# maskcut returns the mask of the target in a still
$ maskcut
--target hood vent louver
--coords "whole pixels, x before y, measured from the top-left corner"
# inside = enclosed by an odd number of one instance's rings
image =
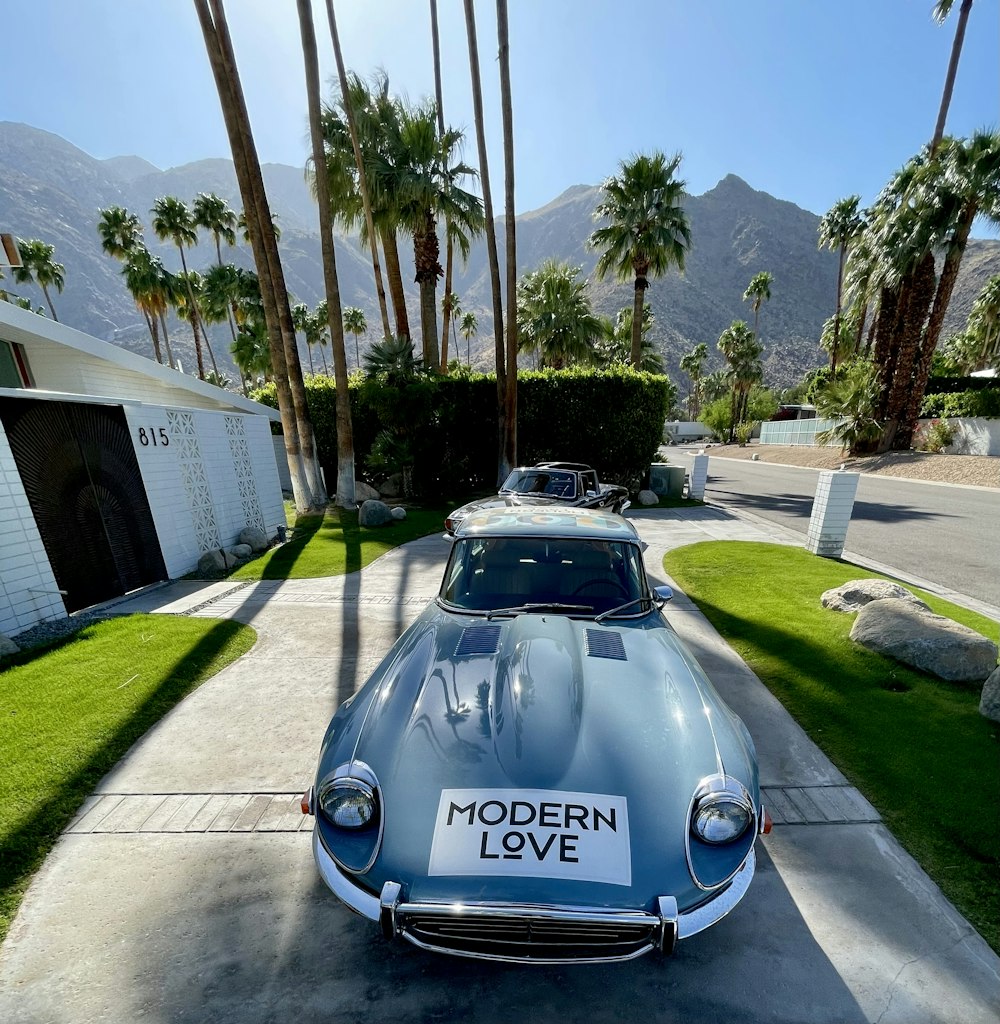
[[[500,625],[475,625],[464,628],[455,651],[455,657],[495,655],[498,651],[501,629]]]
[[[626,661],[627,659],[621,634],[614,631],[586,629],[586,656]]]

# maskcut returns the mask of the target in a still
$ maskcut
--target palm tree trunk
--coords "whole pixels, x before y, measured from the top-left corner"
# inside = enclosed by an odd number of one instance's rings
[[[440,373],[447,374],[448,368],[448,342],[449,326],[452,319],[451,301],[453,268],[453,242],[446,222],[446,255],[443,309],[443,325],[441,343],[441,352]]]
[[[54,321],[58,322],[58,318],[46,285],[40,283],[40,285]]]
[[[200,333],[198,326],[198,309],[188,275],[183,246],[178,244],[178,250],[180,255],[190,307],[188,319],[191,325],[195,345],[197,366],[199,379],[204,380],[205,376],[204,364]]]
[[[516,230],[514,203],[515,172],[514,167],[509,34],[507,0],[497,0],[497,15],[501,102],[505,172],[505,230],[508,309],[513,301],[517,286]],[[517,331],[516,317],[508,315],[506,327],[506,386],[505,391],[506,433],[505,458],[507,470],[513,469],[517,463]]]
[[[419,286],[420,299],[423,360],[428,367],[436,370],[440,362],[437,339],[436,296],[436,282],[442,271],[439,261],[439,244],[432,212],[428,209],[425,213],[423,228],[413,233],[416,280]]]
[[[356,507],[353,425],[351,416],[342,309],[333,237],[333,228],[328,180],[326,174],[315,174],[319,214],[325,288],[334,366],[338,462],[336,500],[339,507],[351,509]],[[297,0],[306,79],[310,132],[315,168],[325,167],[325,153],[321,121],[319,65],[310,0]],[[340,50],[332,4],[328,1],[327,6],[341,80],[345,108],[349,113],[359,174],[363,174],[363,165],[350,107],[347,79]],[[387,313],[377,257],[376,240],[367,198],[367,187],[362,177],[362,188],[365,194],[366,216],[385,332],[389,330]]]
[[[842,294],[843,269],[846,250],[846,246],[841,246],[838,269],[837,290],[836,307],[834,325],[834,338],[831,356],[831,379],[835,375],[837,363],[839,340],[839,334]]]
[[[361,367],[360,360],[359,339],[359,335],[355,333],[356,359],[356,363],[359,370]]]
[[[309,510],[313,502],[310,480],[303,462],[297,413],[291,393],[266,241],[266,235],[274,236],[270,219],[262,226],[255,188],[254,164],[258,177],[260,172],[246,114],[221,0],[194,0],[223,111],[244,207],[246,223],[260,282],[271,360],[271,377],[275,383],[287,457],[296,506],[301,511]]]
[[[315,371],[314,370],[312,354],[312,346],[308,339],[306,341],[307,349],[307,353],[309,365],[310,375],[314,375]]]
[[[381,271],[378,255],[369,188],[350,96],[348,79],[341,49],[334,8],[332,0],[325,0],[330,31],[340,80],[343,107],[347,118],[358,174],[358,184],[362,199],[373,266],[373,270],[385,338],[391,334]],[[325,166],[325,152],[323,160],[316,167]]]
[[[957,68],[963,45],[967,23],[973,0],[963,0],[959,13],[955,36],[952,48],[938,116],[931,144],[931,155],[933,156],[943,136],[948,110],[950,105]]]
[[[641,365],[641,345],[642,317],[644,306],[644,295],[647,284],[644,268],[641,272],[637,271],[634,286],[634,294],[630,359],[633,367],[638,370]]]
[[[380,234],[389,282],[389,286],[396,325],[396,336],[410,338],[410,330],[400,266],[396,233],[393,229],[380,228]]]
[[[159,317],[163,332],[164,345],[166,352],[168,363],[172,369],[176,369],[176,364],[173,356],[168,333],[165,311],[161,310]]]
[[[509,474],[507,455],[507,439],[508,431],[506,399],[506,365],[503,326],[502,297],[485,134],[482,96],[474,6],[474,0],[464,0],[464,9],[466,22],[481,184],[483,195],[486,234],[493,305],[498,412],[498,486]],[[507,300],[512,304],[515,298],[511,294]]]
[[[320,349],[324,370],[324,374],[329,377],[329,370],[327,362],[325,358],[325,348],[321,343]]]
[[[231,334],[232,342],[235,343],[237,339],[233,312],[232,308],[234,304],[231,302],[227,308],[227,316]],[[224,265],[221,256],[221,248],[220,237],[217,233],[214,235],[217,251],[217,257],[218,265],[220,268]]]
[[[155,358],[158,363],[162,364],[162,357],[159,339],[158,325],[155,318],[145,308],[142,311],[150,332]]]

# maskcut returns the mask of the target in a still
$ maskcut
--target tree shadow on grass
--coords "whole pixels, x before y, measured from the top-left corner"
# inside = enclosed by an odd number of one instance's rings
[[[297,517],[292,539],[274,550],[261,574],[260,579],[275,580],[286,580],[290,578],[295,565],[306,547],[320,530],[326,519],[324,514]]]

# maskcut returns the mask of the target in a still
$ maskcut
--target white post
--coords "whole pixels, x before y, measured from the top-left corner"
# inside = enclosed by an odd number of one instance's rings
[[[689,480],[689,491],[688,496],[692,499],[703,500],[706,486],[709,456],[703,452],[693,456],[693,464]]]
[[[808,551],[824,557],[839,558],[843,551],[855,499],[859,474],[839,470],[820,472],[805,545]]]

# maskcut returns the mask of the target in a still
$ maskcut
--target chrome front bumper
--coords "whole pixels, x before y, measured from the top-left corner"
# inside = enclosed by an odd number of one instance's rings
[[[542,963],[590,963],[632,959],[654,950],[669,954],[678,940],[688,938],[715,924],[730,912],[744,896],[755,873],[756,860],[753,848],[728,886],[696,908],[680,914],[674,896],[659,896],[656,912],[622,910],[599,911],[577,907],[518,904],[403,902],[400,883],[386,882],[379,897],[364,890],[333,861],[314,828],[312,850],[323,881],[343,903],[362,916],[379,923],[387,940],[400,936],[420,948],[467,957],[500,961]],[[570,942],[582,955],[551,955],[546,951]],[[594,955],[587,955],[587,936],[602,936]],[[456,948],[463,940],[469,948]],[[488,938],[490,932],[503,938]],[[539,955],[530,955],[534,946]]]

